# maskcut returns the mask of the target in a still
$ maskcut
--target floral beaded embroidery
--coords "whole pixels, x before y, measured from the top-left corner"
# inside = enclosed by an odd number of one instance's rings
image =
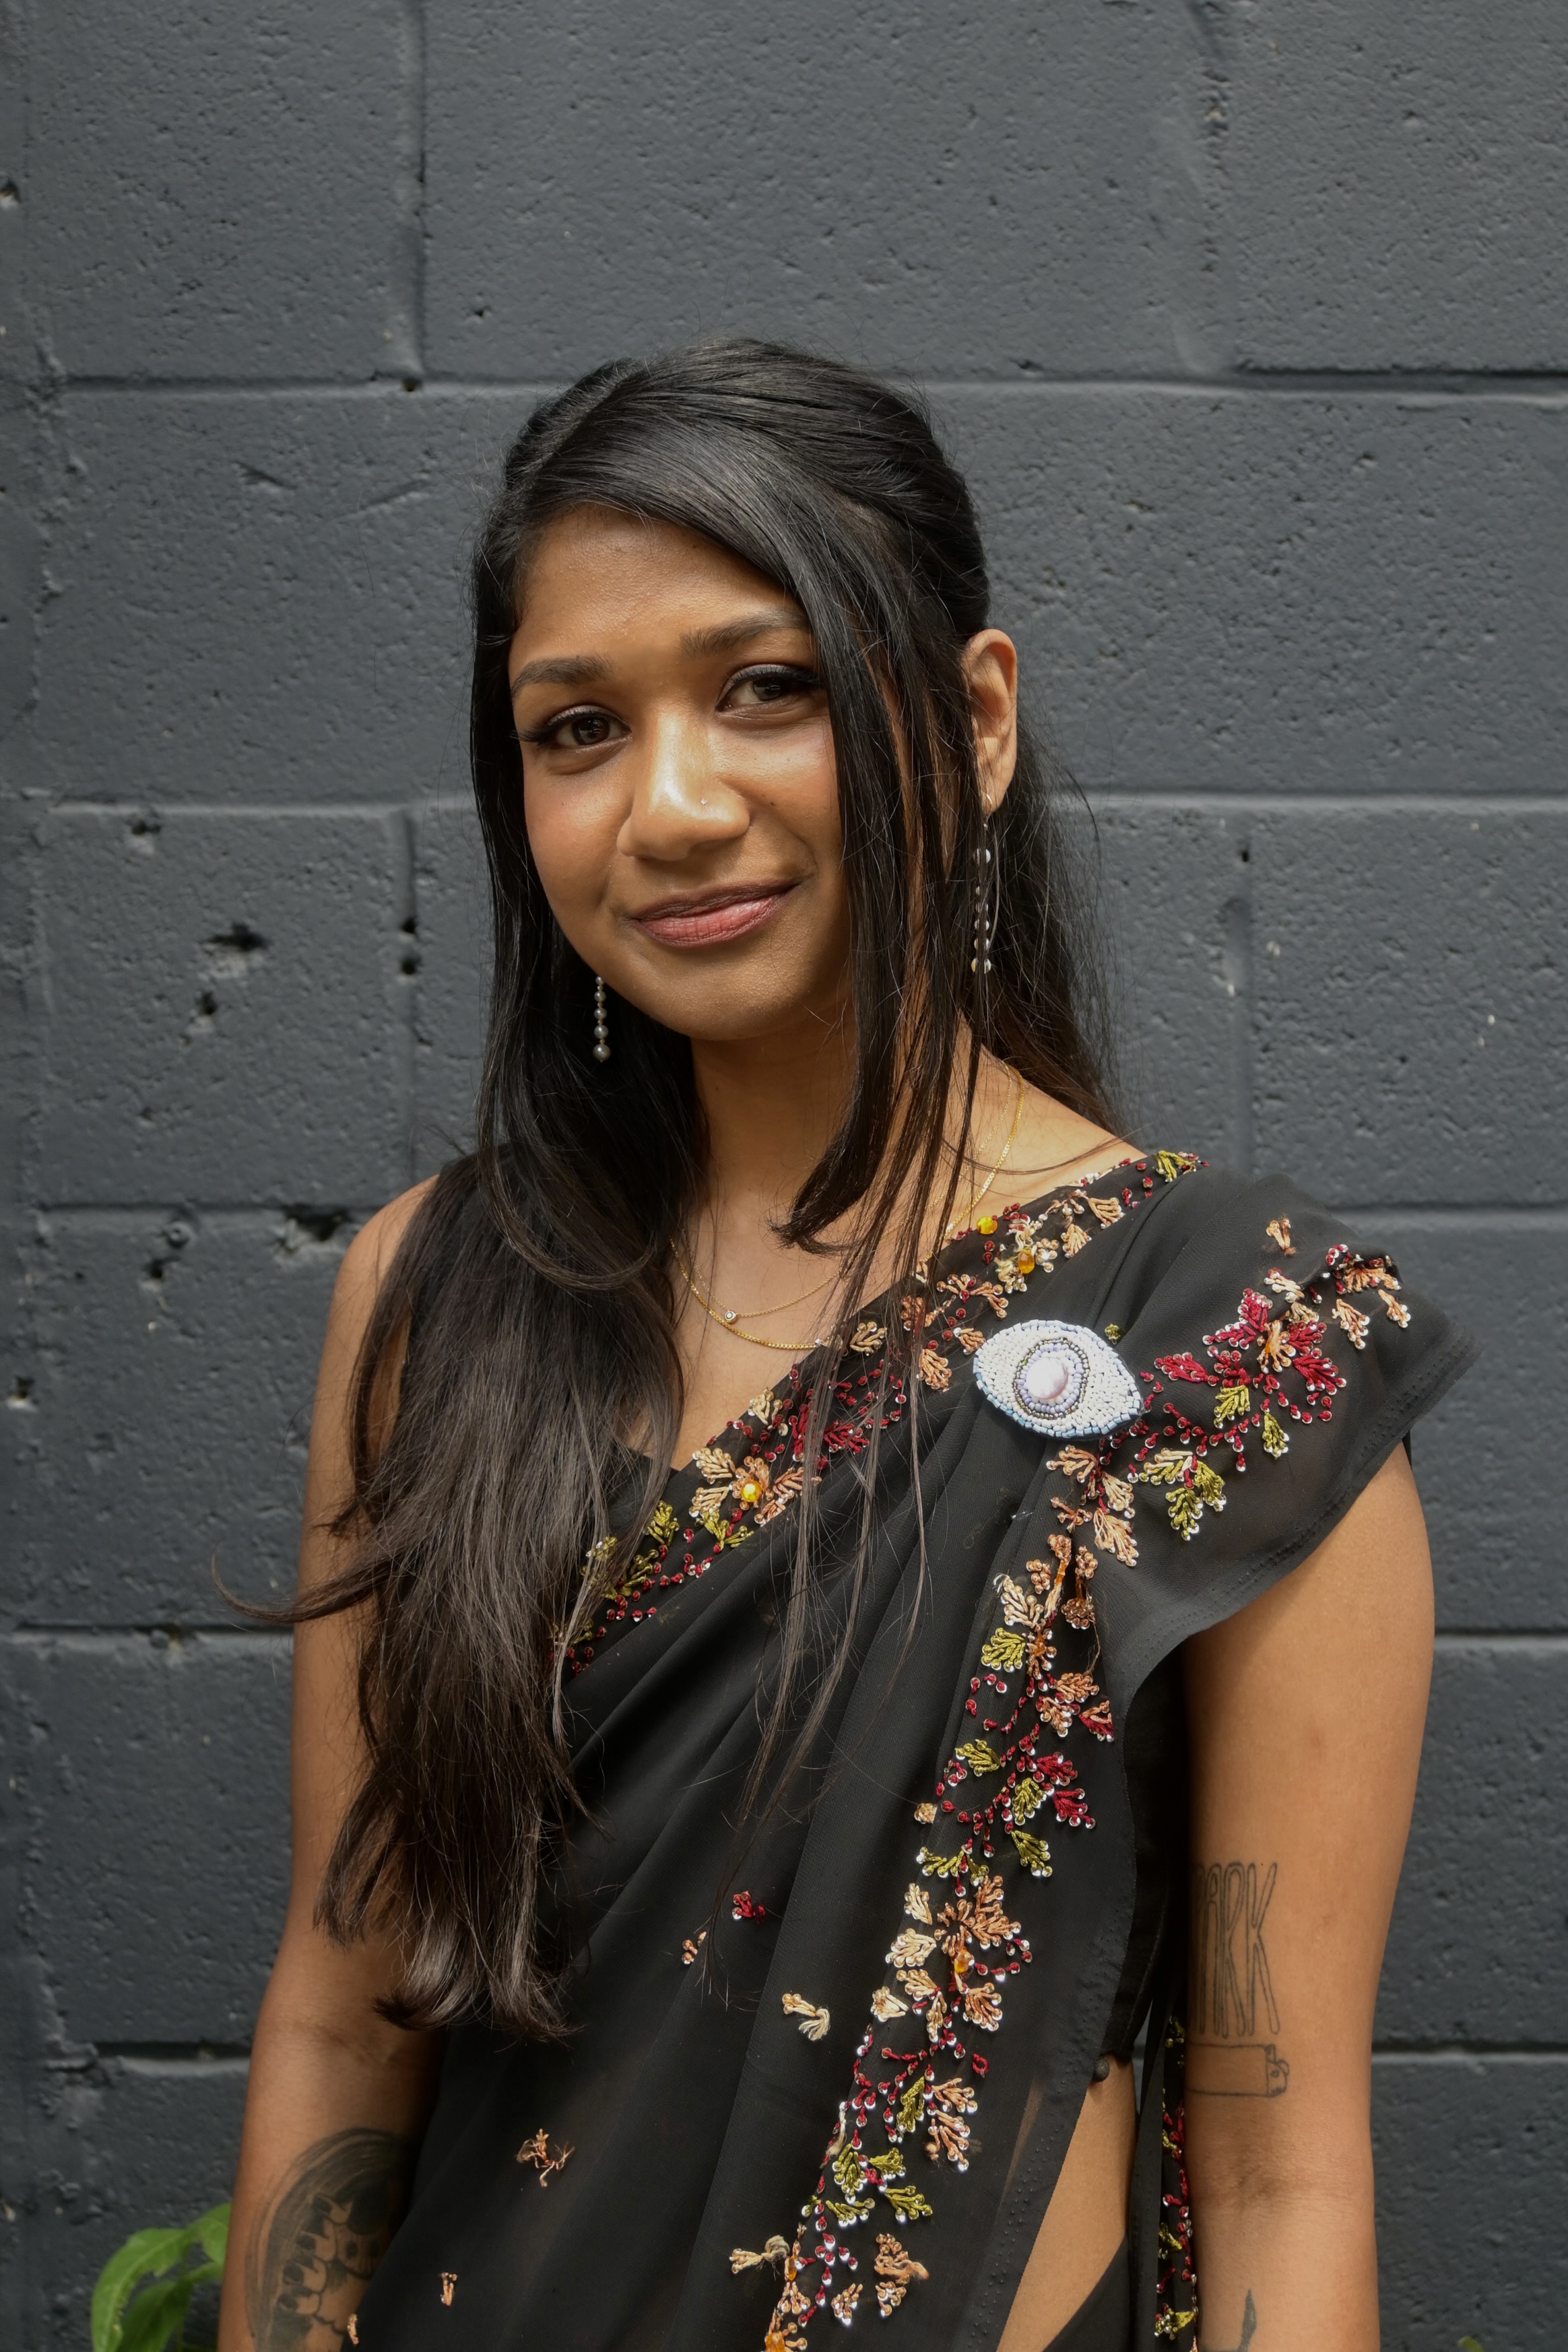
[[[1009,1916],[1006,1841],[1022,1876],[1048,1877],[1052,1860],[1037,1822],[1093,1829],[1077,1768],[1048,1738],[1065,1739],[1075,1726],[1101,1740],[1113,1737],[1110,1712],[1094,1679],[1092,1581],[1101,1553],[1135,1567],[1137,1489],[1163,1506],[1173,1532],[1187,1540],[1226,1497],[1215,1454],[1242,1473],[1253,1433],[1271,1459],[1289,1450],[1289,1426],[1327,1419],[1347,1380],[1323,1347],[1331,1324],[1360,1349],[1377,1305],[1396,1325],[1409,1323],[1394,1266],[1336,1244],[1305,1282],[1271,1266],[1265,1279],[1272,1300],[1248,1288],[1231,1324],[1204,1337],[1206,1362],[1189,1353],[1162,1356],[1142,1378],[1143,1411],[1093,1447],[1072,1444],[1049,1458],[1068,1492],[1052,1498],[1059,1527],[1024,1573],[996,1578],[1000,1612],[984,1643],[966,1712],[1010,1702],[1006,1714],[983,1717],[943,1765],[937,1798],[915,1808],[922,1825],[951,1815],[960,1839],[921,1844],[900,1927],[885,1957],[892,1979],[876,1988],[835,2136],[787,2258],[763,2352],[805,2352],[807,2326],[825,2309],[849,2325],[857,2306],[838,2274],[858,2268],[848,2233],[890,2206],[899,2226],[933,2214],[930,2198],[907,2174],[912,2142],[933,2162],[964,2169],[988,2059],[963,2037],[1000,2028],[1006,1983],[1032,1957],[1020,1922]],[[947,1276],[938,1289],[987,1305],[999,1318],[1030,1275],[1084,1247],[1093,1227],[1116,1223],[1137,1198],[1129,1189],[1117,1197],[1079,1196],[1054,1234],[1047,1224],[1058,1202],[1030,1220],[1013,1213],[1006,1243],[988,1247],[985,1275]],[[1196,2285],[1180,2098],[1163,2116],[1164,2148],[1157,2331],[1181,2352],[1191,2352],[1196,2328]],[[902,2256],[897,2290],[877,2299],[886,2318],[924,2272],[888,2232],[878,2242]],[[1211,1391],[1208,1419],[1186,1411],[1170,1393],[1183,1384]],[[1058,1667],[1058,1645],[1070,1629],[1087,1646],[1083,1666]],[[1285,1256],[1296,1255],[1287,1218],[1272,1222],[1266,1238]],[[1162,1154],[1153,1164],[1168,1182],[1197,1162]],[[970,1327],[950,1335],[972,1351],[981,1340]]]
[[[661,1500],[626,1569],[609,1589],[592,1631],[573,1645],[569,1662],[574,1673],[587,1664],[610,1629],[657,1613],[660,1594],[704,1573],[713,1561],[780,1516],[802,1492],[807,1476],[805,1446],[811,1383],[803,1363],[774,1390],[762,1392],[720,1438],[695,1450],[689,1470],[697,1478],[682,1511]],[[921,1341],[915,1354],[914,1375],[933,1396],[949,1391],[956,1370],[987,1336],[974,1319],[983,1313],[1005,1321],[1011,1297],[1087,1245],[1095,1231],[1118,1223],[1144,1199],[1199,1164],[1191,1155],[1160,1152],[1086,1180],[1027,1213],[1019,1207],[977,1220],[984,1271],[941,1275],[923,1296],[907,1295],[898,1305],[903,1329]],[[879,1371],[888,1336],[883,1323],[868,1314],[860,1318],[844,1348],[814,1475],[819,1478],[837,1456],[867,1447],[880,1397],[879,1424],[884,1429],[900,1421],[907,1408],[907,1381],[894,1370],[882,1386]],[[590,1554],[584,1570],[599,1570],[615,1556],[615,1538],[606,1538]],[[1088,1192],[1120,1178],[1119,1190]]]
[[[1247,1467],[1247,1441],[1256,1432],[1266,1456],[1280,1458],[1290,1446],[1288,1424],[1329,1420],[1334,1396],[1346,1386],[1346,1376],[1326,1353],[1323,1343],[1331,1321],[1359,1351],[1365,1347],[1370,1314],[1353,1302],[1360,1293],[1399,1326],[1410,1322],[1396,1273],[1385,1258],[1363,1259],[1342,1243],[1328,1249],[1321,1272],[1303,1283],[1273,1267],[1266,1277],[1278,1306],[1249,1287],[1244,1293],[1234,1322],[1203,1337],[1207,1364],[1187,1352],[1157,1357],[1144,1415],[1125,1433],[1133,1443],[1130,1481],[1160,1489],[1173,1529],[1186,1541],[1196,1536],[1206,1509],[1224,1510],[1225,1479],[1210,1456],[1228,1454],[1237,1473]],[[1187,1413],[1170,1393],[1167,1383],[1206,1389],[1213,1394],[1208,1423]],[[1100,1475],[1098,1464],[1082,1482],[1091,1490]]]
[[[1265,1279],[1278,1304],[1249,1287],[1244,1291],[1234,1321],[1203,1337],[1207,1363],[1187,1351],[1160,1356],[1144,1380],[1144,1410],[1096,1447],[1066,1445],[1049,1464],[1079,1490],[1079,1499],[1053,1501],[1063,1529],[1091,1528],[1094,1541],[1131,1567],[1139,1557],[1133,1526],[1136,1486],[1156,1490],[1173,1531],[1185,1541],[1196,1537],[1207,1511],[1224,1511],[1227,1495],[1221,1462],[1238,1474],[1247,1469],[1247,1439],[1256,1434],[1266,1456],[1278,1459],[1289,1451],[1289,1425],[1326,1421],[1347,1377],[1324,1349],[1331,1323],[1360,1351],[1365,1348],[1371,1308],[1380,1305],[1389,1319],[1403,1327],[1410,1322],[1397,1274],[1386,1258],[1361,1258],[1344,1243],[1328,1249],[1320,1273],[1302,1282],[1272,1266]],[[1205,1389],[1213,1395],[1206,1420],[1182,1405],[1172,1386]],[[1289,1238],[1289,1221],[1280,1218],[1268,1227],[1268,1239]],[[1356,1294],[1367,1296],[1368,1308],[1354,1304]]]
[[[852,2085],[785,2266],[784,2284],[765,2341],[766,2352],[801,2352],[811,2315],[826,2308],[847,2326],[855,2314],[858,2284],[839,2278],[859,2267],[847,2233],[889,2211],[900,2226],[934,2212],[924,2189],[908,2175],[916,2146],[931,2164],[966,2171],[979,2093],[990,2063],[972,2038],[1001,2027],[1006,1984],[1033,1957],[1020,1921],[1010,1916],[1001,1854],[1010,1845],[1022,1874],[1048,1878],[1053,1864],[1041,1822],[1080,1830],[1093,1827],[1078,1768],[1057,1744],[1075,1723],[1102,1741],[1111,1738],[1110,1716],[1089,1666],[1058,1669],[1058,1640],[1076,1640],[1090,1656],[1094,1626],[1086,1567],[1070,1543],[1052,1541],[1048,1556],[995,1579],[1000,1618],[984,1646],[965,1708],[974,1727],[943,1764],[936,1796],[915,1809],[921,1825],[956,1830],[956,1843],[938,1832],[919,1848],[900,1927],[884,1957],[889,1977],[872,1994],[869,2021],[855,2053]],[[879,2237],[877,2308],[886,2319],[926,2273],[888,2231]]]
[[[934,2211],[923,2190],[906,2176],[906,2142],[920,2140],[928,2161],[964,2170],[987,2058],[963,2037],[999,2030],[1007,1979],[1032,1958],[1021,1922],[1009,1916],[999,1854],[1029,1879],[1052,1874],[1043,1821],[1079,1830],[1093,1827],[1079,1769],[1058,1745],[1076,1725],[1100,1741],[1113,1736],[1109,1708],[1093,1677],[1093,1549],[1051,1534],[1044,1558],[996,1580],[999,1609],[965,1707],[977,1725],[942,1766],[936,1797],[914,1808],[922,1827],[951,1815],[960,1841],[922,1843],[910,1887],[906,1916],[885,1958],[892,1980],[877,1987],[855,2062],[855,2082],[796,2238],[784,2257],[782,2289],[765,2337],[766,2352],[805,2352],[804,2326],[823,2311],[848,2327],[861,2306],[863,2283],[842,2232],[889,2210],[900,2226]],[[1011,1299],[1200,1162],[1191,1155],[1160,1152],[1088,1179],[1034,1209],[977,1219],[983,1270],[918,1276],[923,1290],[896,1302],[920,1384],[938,1396],[951,1391],[954,1371],[984,1343],[981,1314],[1005,1322]],[[659,1592],[697,1575],[787,1507],[805,1485],[805,1435],[810,1400],[798,1367],[776,1396],[769,1392],[691,1462],[697,1475],[683,1518],[668,1499],[658,1507],[627,1570],[608,1592],[598,1625],[570,1655],[579,1670],[612,1626],[655,1613]],[[878,1379],[886,1327],[863,1316],[844,1349],[815,1476],[837,1454],[867,1446],[879,1398],[883,1429],[902,1417],[909,1394],[901,1374]],[[885,2320],[929,2273],[890,2231],[880,2231],[874,2261],[876,2310]],[[814,2042],[828,2032],[827,2011],[793,1990],[783,1995],[784,2012]],[[1136,1557],[1112,1501],[1081,1515],[1110,1549]],[[736,2273],[773,2262],[784,2242],[771,2238],[761,2254],[732,2251]],[[1058,1643],[1064,1636],[1084,1643],[1083,1664],[1057,1671]],[[697,1960],[700,1937],[682,1951],[687,1965]]]
[[[1165,2037],[1166,2088],[1163,2102],[1161,2206],[1158,2233],[1154,2335],[1169,2343],[1175,2352],[1196,2352],[1198,2311],[1190,2190],[1184,2158],[1184,2110],[1179,2088],[1173,2100],[1169,2087],[1173,2074],[1180,2083],[1184,2042],[1183,2025],[1173,2020]]]
[[[542,2126],[517,2152],[516,2162],[535,2167],[539,2186],[547,2187],[552,2176],[559,2174],[575,2151],[570,2143],[556,2147],[549,2139],[545,2129]]]

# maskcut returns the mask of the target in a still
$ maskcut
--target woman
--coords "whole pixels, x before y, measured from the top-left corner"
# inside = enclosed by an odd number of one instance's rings
[[[1197,2343],[1208,2352],[1357,2352],[1378,2340],[1368,2109],[1372,2004],[1416,1773],[1430,1650],[1432,1591],[1404,1435],[1464,1365],[1468,1343],[1283,1179],[1244,1179],[1118,1136],[1096,1047],[1090,967],[966,493],[912,404],[858,373],[774,347],[732,342],[598,372],[535,413],[514,447],[478,558],[472,761],[491,878],[497,965],[475,1152],[374,1217],[347,1252],[329,1325],[313,1429],[296,1650],[294,1890],[255,2043],[222,2346],[793,2351],[880,2321],[912,2352]]]

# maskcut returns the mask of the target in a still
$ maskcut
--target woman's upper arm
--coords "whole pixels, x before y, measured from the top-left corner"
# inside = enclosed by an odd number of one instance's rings
[[[1404,1449],[1396,1449],[1318,1550],[1261,1599],[1186,1645],[1185,1666],[1192,1759],[1192,1931],[1187,2076],[1194,2157],[1213,2194],[1302,2179],[1344,2164],[1348,2145],[1365,2137],[1373,2016],[1384,1948],[1413,1803],[1430,1674],[1434,1602],[1425,1524]]]
[[[325,1866],[364,1764],[357,1703],[358,1611],[351,1611],[298,1625],[294,1637],[291,1767],[293,1850],[290,1925],[311,1920]],[[300,1592],[318,1585],[346,1564],[348,1543],[331,1532],[331,1523],[353,1495],[350,1432],[360,1350],[378,1292],[406,1226],[428,1188],[425,1184],[399,1197],[368,1222],[347,1249],[336,1282],[322,1349],[311,1420],[300,1561]]]

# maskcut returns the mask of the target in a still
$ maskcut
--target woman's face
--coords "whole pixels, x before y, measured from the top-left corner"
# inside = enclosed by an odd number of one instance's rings
[[[526,828],[543,888],[567,940],[611,989],[672,1029],[700,1040],[739,1040],[792,1030],[804,1020],[836,1021],[844,1004],[849,940],[833,740],[810,631],[790,597],[731,553],[686,529],[586,506],[550,524],[533,552],[508,665],[521,751]]]

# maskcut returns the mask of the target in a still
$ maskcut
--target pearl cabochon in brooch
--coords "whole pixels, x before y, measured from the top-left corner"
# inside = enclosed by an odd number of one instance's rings
[[[1039,1433],[1067,1438],[1108,1433],[1137,1415],[1144,1403],[1141,1391],[1125,1366],[1101,1337],[1087,1327],[1052,1320],[1031,1320],[996,1331],[975,1353],[973,1368],[982,1391],[994,1405],[1022,1425]]]

